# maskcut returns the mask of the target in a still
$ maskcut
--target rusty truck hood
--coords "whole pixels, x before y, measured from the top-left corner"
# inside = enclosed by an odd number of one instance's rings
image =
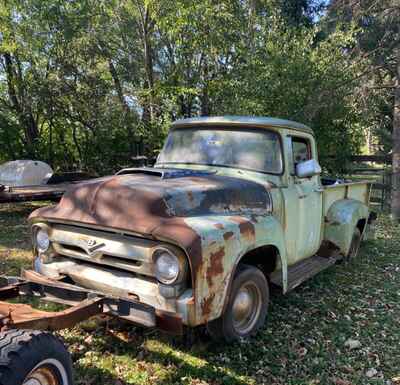
[[[138,233],[175,242],[189,250],[195,248],[195,252],[199,257],[201,245],[200,235],[195,233],[185,222],[185,217],[219,215],[260,214],[268,212],[271,207],[270,195],[264,185],[244,179],[198,172],[168,173],[153,172],[147,168],[141,172],[137,170],[132,174],[119,175],[91,180],[70,188],[64,195],[59,204],[55,206],[41,208],[33,212],[30,217],[31,220],[46,220],[107,228],[128,232]]]
[[[32,214],[31,218],[39,217],[57,220],[77,222],[146,234],[151,234],[155,227],[162,221],[174,218],[181,218],[206,215],[218,215],[222,214],[233,215],[244,213],[266,213],[271,207],[270,196],[265,186],[248,180],[231,177],[203,173],[186,173],[169,176],[136,172],[135,173],[96,179],[82,183],[69,189],[65,194],[57,206],[39,209]]]

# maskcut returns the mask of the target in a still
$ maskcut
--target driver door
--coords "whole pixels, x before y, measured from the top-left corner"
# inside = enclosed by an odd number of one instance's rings
[[[293,167],[292,173],[294,180],[294,187],[296,191],[298,200],[297,220],[296,255],[295,259],[300,260],[313,255],[317,252],[320,246],[321,239],[322,219],[322,188],[320,184],[320,178],[318,174],[310,177],[300,178],[296,175],[296,164],[316,158],[316,149],[313,148],[311,140],[305,136],[291,136]]]

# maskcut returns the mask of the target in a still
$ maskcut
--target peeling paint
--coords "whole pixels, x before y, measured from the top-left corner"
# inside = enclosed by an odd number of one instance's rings
[[[254,242],[255,240],[255,227],[251,220],[241,217],[231,217],[231,220],[239,225],[239,229],[240,233],[244,238],[250,242]]]
[[[233,238],[234,234],[232,231],[227,231],[229,232],[224,233],[223,237],[225,241],[227,241],[232,238]]]
[[[220,229],[218,230],[224,229],[224,228],[223,224],[219,223],[217,223],[213,225],[216,229]]]
[[[209,286],[211,287],[213,284],[214,279],[218,279],[218,276],[224,273],[223,260],[223,259],[225,255],[225,251],[224,247],[220,247],[216,252],[210,254],[209,266],[208,267],[206,273],[206,278]]]
[[[206,317],[210,314],[212,307],[212,303],[215,297],[215,293],[212,293],[211,295],[206,298],[203,299],[201,303],[201,307],[203,315]]]

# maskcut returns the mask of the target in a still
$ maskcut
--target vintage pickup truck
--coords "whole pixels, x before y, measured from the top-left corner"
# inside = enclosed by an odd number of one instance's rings
[[[225,117],[221,118],[197,118],[175,122],[154,168],[126,169],[113,176],[94,180],[69,190],[58,206],[39,209],[31,215],[36,271],[45,276],[57,279],[60,275],[68,277],[77,285],[113,295],[130,296],[155,308],[160,315],[164,312],[175,313],[178,320],[189,326],[208,324],[214,333],[215,329],[229,340],[250,335],[258,330],[266,317],[269,298],[268,281],[277,284],[286,292],[307,278],[333,263],[337,258],[355,255],[369,221],[369,203],[370,186],[363,182],[323,185],[320,176],[316,143],[311,129],[301,124],[270,118]]]
[[[191,327],[205,324],[212,336],[230,341],[254,335],[263,325],[267,315],[271,284],[281,287],[284,293],[339,260],[354,258],[374,219],[369,210],[370,184],[361,181],[352,183],[321,178],[316,143],[312,129],[304,125],[282,119],[228,116],[195,118],[175,121],[153,168],[125,169],[113,176],[90,180],[68,189],[58,205],[37,209],[30,217],[33,238],[34,270],[25,272],[21,284],[32,282],[53,288],[51,299],[58,300],[54,288],[90,293],[86,300],[102,298],[101,303],[95,302],[100,310],[146,326],[155,326],[172,331],[181,331],[184,325]],[[36,326],[35,322],[27,323],[26,311],[22,322],[14,319],[15,327]],[[69,323],[55,325],[40,319],[40,328],[55,329]],[[64,302],[74,304],[69,296]],[[80,313],[75,320],[85,317]]]

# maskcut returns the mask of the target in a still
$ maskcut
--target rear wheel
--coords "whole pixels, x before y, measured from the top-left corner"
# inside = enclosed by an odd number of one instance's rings
[[[231,290],[227,307],[223,315],[218,319],[208,323],[207,328],[212,337],[218,339],[222,338],[229,342],[254,335],[263,325],[267,315],[269,299],[269,289],[267,280],[261,270],[252,266],[243,265],[238,267],[238,271],[234,279]]]
[[[55,336],[47,332],[38,331],[10,330],[0,334],[0,385],[72,385],[72,365],[70,355],[61,341]]]

